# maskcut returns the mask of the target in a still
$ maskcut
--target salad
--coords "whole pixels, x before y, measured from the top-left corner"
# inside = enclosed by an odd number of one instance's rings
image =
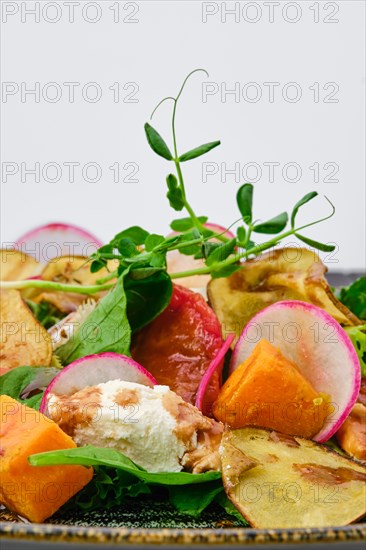
[[[173,211],[187,213],[173,220],[167,235],[159,235],[137,225],[120,230],[107,245],[80,227],[57,223],[36,228],[18,239],[14,248],[1,251],[1,262],[0,489],[0,503],[26,520],[42,523],[62,507],[88,510],[120,506],[124,501],[162,494],[179,512],[196,517],[214,501],[244,525],[262,528],[343,526],[361,519],[366,511],[366,276],[335,292],[326,281],[326,269],[317,252],[333,251],[333,246],[308,238],[305,230],[334,216],[335,208],[327,197],[324,204],[331,209],[322,219],[301,223],[301,211],[311,201],[321,199],[314,190],[298,200],[289,215],[285,211],[264,222],[257,218],[261,213],[253,208],[254,186],[245,182],[237,191],[238,220],[225,228],[198,214],[189,201],[182,164],[205,154],[221,144],[217,140],[178,154],[176,123],[177,106],[188,79],[202,68],[187,75],[176,97],[165,97],[153,111],[151,119],[164,101],[172,101],[172,148],[149,122],[144,125],[149,147],[174,169],[166,178],[168,200]],[[45,260],[40,252],[52,242],[55,254]],[[298,238],[300,246],[285,246],[287,237]],[[72,255],[64,246],[74,242]]]

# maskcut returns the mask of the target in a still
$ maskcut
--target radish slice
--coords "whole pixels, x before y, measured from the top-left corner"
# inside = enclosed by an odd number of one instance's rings
[[[203,260],[199,259],[194,259],[193,256],[187,256],[179,252],[179,250],[173,250],[167,254],[167,269],[168,273],[176,273],[200,268],[205,266]],[[201,289],[207,285],[211,278],[210,275],[197,275],[193,276],[187,277],[179,279],[179,284],[187,288],[195,289]],[[204,226],[208,229],[221,234],[230,239],[234,238],[234,234],[218,224],[206,223]],[[178,233],[174,232],[169,235],[170,236],[176,235]]]
[[[313,387],[318,391],[329,395],[334,409],[333,413],[329,415],[322,429],[313,439],[319,442],[325,442],[334,434],[345,420],[357,399],[361,381],[361,373],[360,364],[355,350],[349,337],[339,324],[327,313],[320,308],[311,304],[299,301],[282,301],[269,306],[254,316],[244,329],[234,349],[230,365],[230,373],[234,371],[252,352],[259,340],[266,339],[273,345],[279,348],[286,358],[293,362],[305,378],[312,383]]]
[[[51,223],[34,229],[21,236],[15,243],[15,247],[33,257],[38,261],[45,264],[56,257],[65,256],[88,256],[94,252],[97,248],[101,247],[103,243],[92,234],[77,226],[61,223]]]
[[[205,402],[205,397],[207,389],[210,383],[211,379],[213,375],[217,370],[221,371],[223,367],[224,358],[232,343],[235,338],[235,334],[230,334],[226,339],[214,359],[212,360],[203,377],[198,388],[196,396],[195,406],[202,412],[210,414],[213,403]],[[202,411],[204,407],[205,411]]]
[[[86,387],[95,385],[117,379],[153,387],[157,382],[151,374],[139,364],[129,357],[112,352],[105,352],[103,353],[86,356],[75,361],[63,369],[51,382],[46,389],[40,407],[40,412],[47,415],[48,411],[47,405],[49,395],[52,394],[69,396]]]

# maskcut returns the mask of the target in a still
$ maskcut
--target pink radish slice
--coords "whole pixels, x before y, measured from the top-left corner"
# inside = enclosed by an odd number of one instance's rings
[[[47,415],[48,396],[52,394],[69,396],[86,387],[95,385],[113,380],[121,380],[140,384],[152,387],[157,384],[156,379],[145,369],[139,364],[129,357],[111,352],[105,352],[103,353],[86,356],[75,361],[61,370],[59,374],[50,382],[46,389],[40,405],[40,412]]]
[[[186,256],[177,250],[167,253],[167,267],[168,273],[176,273],[204,267],[204,262],[200,259],[194,259],[193,256]],[[196,275],[179,279],[179,284],[187,288],[195,289],[205,287],[211,278],[210,275]],[[206,222],[205,227],[217,233],[219,233],[230,239],[234,238],[234,234],[230,231],[219,225]],[[178,233],[174,232],[168,236],[172,236]]]
[[[62,256],[88,256],[94,252],[97,248],[101,247],[103,243],[92,234],[77,226],[61,223],[52,223],[35,228],[19,238],[15,244],[16,248],[32,256],[38,261],[42,263],[47,263],[54,258]]]
[[[279,348],[286,358],[293,362],[305,378],[310,381],[315,389],[330,396],[334,411],[327,419],[322,429],[313,439],[319,442],[325,442],[335,433],[347,417],[356,401],[360,389],[361,377],[360,364],[352,342],[344,330],[330,315],[320,308],[311,304],[299,301],[282,301],[269,306],[254,316],[244,329],[234,349],[230,364],[230,372],[234,371],[252,352],[259,340],[266,339],[273,345]]]
[[[226,339],[213,360],[212,360],[203,377],[198,388],[196,397],[195,406],[202,412],[207,413],[208,411],[206,409],[211,409],[213,403],[206,403],[205,398],[206,392],[209,385],[212,377],[214,373],[218,370],[222,371],[225,356],[235,338],[235,334],[230,334]],[[206,411],[202,411],[204,407]]]

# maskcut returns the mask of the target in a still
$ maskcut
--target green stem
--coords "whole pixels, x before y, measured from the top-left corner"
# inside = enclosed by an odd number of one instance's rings
[[[108,290],[114,286],[114,283],[102,285],[84,285],[86,286],[59,283],[51,281],[45,281],[33,279],[27,279],[29,280],[13,281],[0,281],[0,289],[11,289],[20,290],[28,288],[38,288],[44,290],[58,291],[90,295],[101,291]]]
[[[209,267],[208,266],[196,269],[171,274],[172,279],[188,277],[188,276],[210,274],[214,270],[223,268],[236,263],[241,259],[247,258],[251,255],[258,255],[265,249],[270,248],[287,237],[295,234],[300,231],[323,221],[333,216],[333,211],[332,214],[322,219],[315,222],[312,222],[303,226],[289,230],[264,243],[255,246],[239,254],[236,254],[217,264]]]
[[[99,284],[103,284],[117,277],[118,275],[117,269],[105,277],[97,280],[96,282],[99,286]]]

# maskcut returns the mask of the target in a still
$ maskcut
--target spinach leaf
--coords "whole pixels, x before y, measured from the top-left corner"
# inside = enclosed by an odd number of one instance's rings
[[[215,502],[221,506],[226,512],[228,514],[233,516],[237,520],[245,526],[249,526],[248,522],[245,519],[229,499],[226,494],[224,490],[221,491],[221,492],[217,494],[215,498]]]
[[[40,391],[34,395],[27,397],[24,396],[25,391],[31,383],[35,390],[45,388],[60,370],[50,367],[41,367],[21,366],[12,369],[8,372],[0,376],[0,394],[9,396],[21,403],[37,410],[38,410],[43,396],[43,391]]]
[[[168,490],[170,503],[180,512],[195,517],[199,517],[202,512],[214,501],[216,496],[223,491],[223,488],[221,480],[217,480],[201,485],[170,486]]]
[[[64,344],[58,348],[57,354],[63,364],[66,365],[79,358],[92,354],[97,354],[102,352],[111,351],[122,354],[129,354],[131,331],[127,316],[127,301],[124,286],[124,281],[129,270],[125,270],[119,277],[116,284],[99,302],[96,307],[82,324],[72,337]]]
[[[188,485],[212,481],[221,479],[221,472],[213,471],[200,474],[194,474],[183,472],[151,473],[138,466],[127,457],[115,449],[105,448],[100,448],[89,445],[84,447],[46,452],[32,455],[28,458],[29,463],[34,466],[77,464],[87,466],[104,466],[124,471],[147,483],[162,485]]]
[[[137,331],[150,322],[155,318],[166,308],[170,301],[172,293],[172,281],[168,274],[164,271],[159,271],[146,278],[140,279],[136,279],[133,271],[131,271],[126,279],[124,286],[127,300],[127,317],[133,332]]]
[[[366,320],[366,275],[358,279],[351,284],[347,287],[341,289],[337,295],[338,299],[356,315],[359,319]]]

